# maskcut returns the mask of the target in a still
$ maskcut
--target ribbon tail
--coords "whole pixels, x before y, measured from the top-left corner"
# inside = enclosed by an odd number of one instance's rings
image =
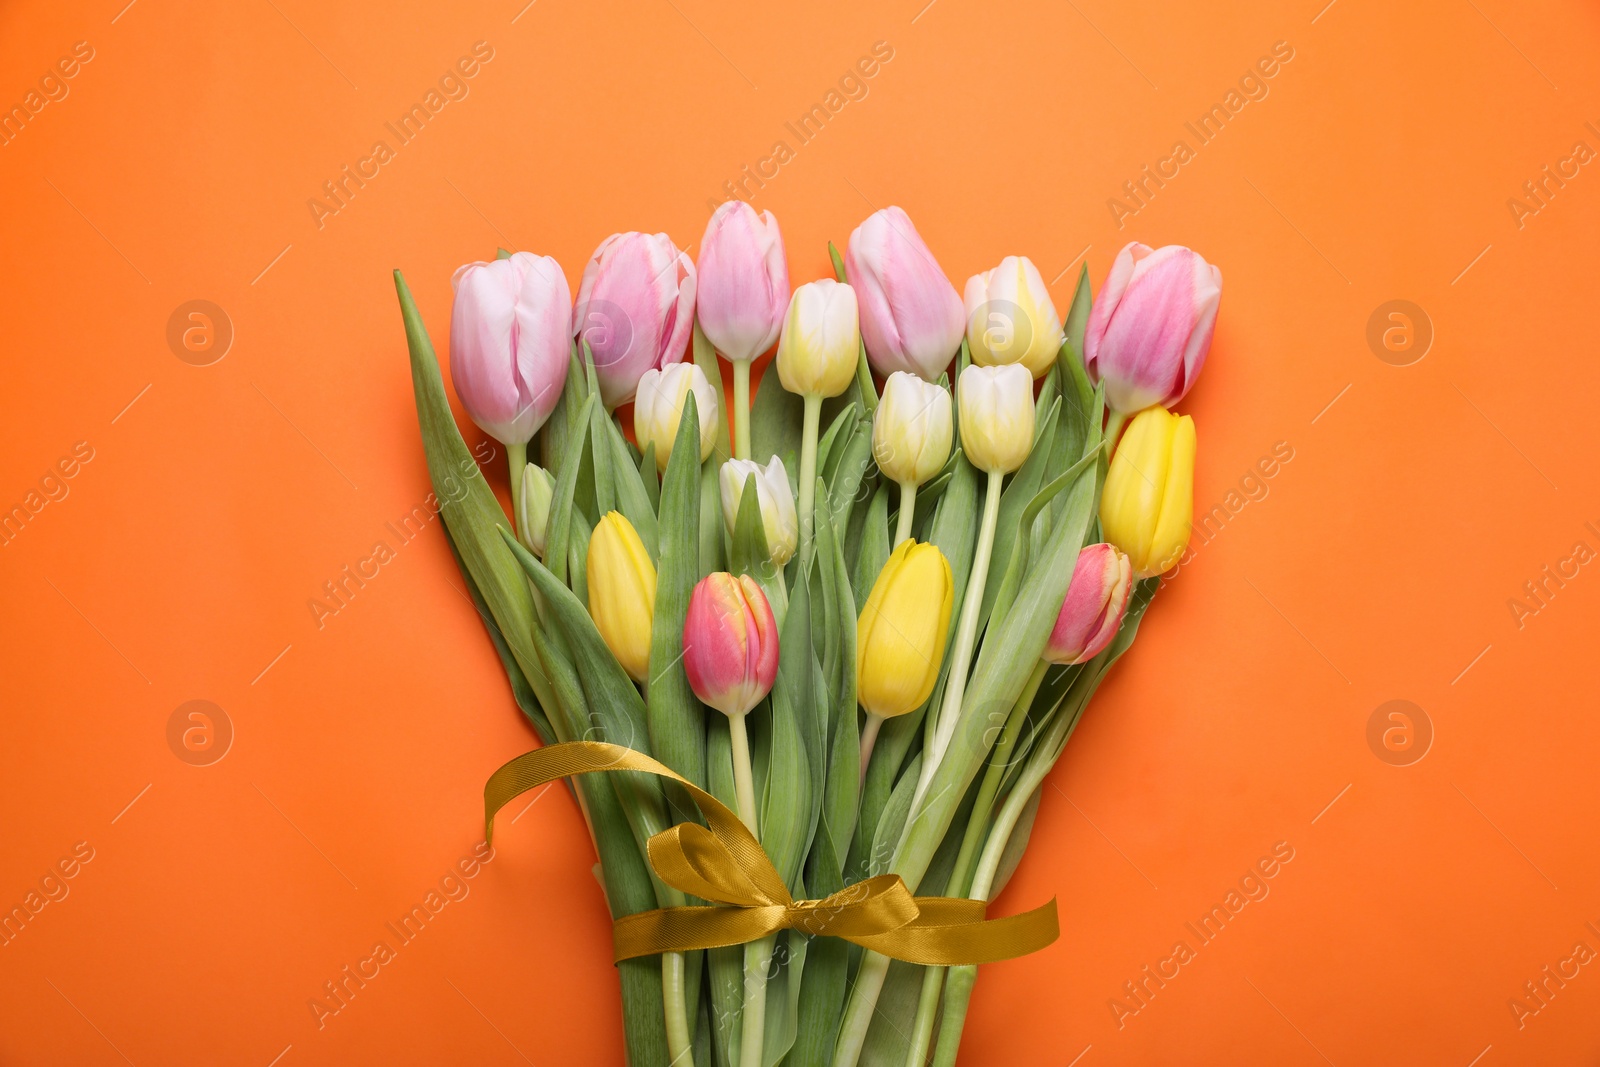
[[[1022,956],[1039,950],[1056,941],[1060,933],[1055,898],[1028,912],[997,919],[982,920],[983,902],[940,898],[916,898],[922,914],[910,924],[882,934],[847,937],[863,947],[901,961],[928,966],[952,966],[990,963]]]

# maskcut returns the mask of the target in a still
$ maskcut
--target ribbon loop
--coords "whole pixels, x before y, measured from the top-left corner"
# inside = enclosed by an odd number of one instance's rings
[[[747,943],[787,928],[811,936],[835,936],[904,962],[934,966],[987,963],[1032,953],[1060,936],[1054,899],[1031,911],[1001,919],[987,920],[984,901],[938,897],[915,897],[897,874],[877,875],[818,900],[795,901],[754,835],[729,808],[658,761],[631,749],[600,742],[578,741],[546,746],[510,761],[492,775],[485,786],[486,838],[492,842],[494,813],[520,793],[563,777],[595,772],[640,771],[681,783],[707,819],[707,826],[683,822],[653,836],[646,845],[650,864],[663,882],[685,893],[718,903],[714,906],[668,907],[616,918],[613,926],[614,960]]]

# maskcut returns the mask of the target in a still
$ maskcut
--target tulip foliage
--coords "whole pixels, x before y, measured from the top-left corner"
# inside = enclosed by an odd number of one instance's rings
[[[473,459],[451,411],[434,348],[404,279],[396,272],[426,459],[452,548],[521,708],[544,743],[598,739],[651,755],[740,815],[797,900],[816,900],[877,875],[897,875],[915,894],[993,900],[1026,847],[1044,782],[1108,668],[1127,650],[1161,579],[1186,548],[1195,446],[1194,422],[1165,410],[1192,386],[1210,340],[1221,275],[1188,249],[1125,250],[1093,311],[1086,266],[1061,317],[1032,262],[1013,255],[967,282],[965,304],[903,211],[885,208],[856,229],[830,277],[791,287],[783,243],[773,216],[728,203],[710,221],[696,266],[663,234],[608,237],[584,272],[575,309],[556,261],[523,253],[461,268],[450,330],[452,376],[469,417],[506,446],[513,505],[508,515]],[[618,965],[628,1063],[679,1067],[954,1063],[977,968],[900,965],[826,933],[785,930],[745,944],[627,960]],[[624,772],[575,778],[612,917],[696,903],[652,874],[646,841],[695,815],[679,785]],[[750,399],[751,363],[777,349]],[[724,394],[720,360],[730,363],[735,388]]]

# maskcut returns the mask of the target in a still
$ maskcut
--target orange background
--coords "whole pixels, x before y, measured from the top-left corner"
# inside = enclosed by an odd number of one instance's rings
[[[1,904],[19,903],[82,840],[95,855],[0,953],[0,1061],[21,1064],[618,1063],[621,1047],[605,917],[579,815],[561,792],[502,821],[494,861],[321,1029],[308,1004],[480,841],[483,779],[532,742],[435,523],[319,629],[307,604],[428,494],[390,268],[405,270],[442,351],[453,267],[506,246],[555,255],[575,286],[593,246],[615,229],[665,230],[693,253],[720,187],[786,140],[795,156],[751,199],[779,216],[796,282],[827,273],[826,251],[876,206],[906,207],[956,284],[1011,252],[1033,257],[1064,307],[1080,260],[1098,285],[1123,242],[1188,243],[1222,268],[1225,295],[1210,364],[1184,407],[1200,424],[1196,514],[1220,503],[1279,441],[1294,454],[1162,593],[1050,782],[1030,851],[1001,910],[1059,896],[1064,937],[1042,954],[984,969],[967,1033],[965,1063],[1580,1064],[1600,1055],[1600,965],[1585,966],[1522,1024],[1507,1002],[1600,933],[1595,655],[1600,583],[1590,562],[1520,623],[1507,602],[1582,542],[1600,551],[1593,316],[1600,265],[1600,177],[1589,164],[1520,224],[1506,202],[1600,127],[1593,5],[1473,0],[1118,5],[1104,0],[1010,8],[959,0],[760,6],[703,0],[349,5],[263,0],[225,6],[98,0],[82,5],[11,3],[0,12],[0,104],[17,103],[78,40],[95,55],[0,153],[7,364],[0,396],[0,507],[18,505],[80,440],[94,456],[0,551],[5,604]],[[495,52],[457,100],[319,229],[306,205],[479,40]],[[1295,856],[1220,935],[1120,1026],[1109,1003],[1280,840]],[[1108,204],[1281,41],[1294,59],[1119,230]],[[222,306],[236,333],[225,359],[201,368],[178,360],[165,339],[173,309],[197,297]],[[1390,366],[1367,345],[1368,316],[1393,298],[1421,305],[1436,335],[1420,363]],[[221,706],[236,734],[220,763],[191,767],[168,748],[168,717],[192,698]],[[1422,761],[1394,767],[1368,747],[1368,716],[1391,698],[1420,705],[1435,734]],[[880,40],[894,55],[809,145],[785,130]]]

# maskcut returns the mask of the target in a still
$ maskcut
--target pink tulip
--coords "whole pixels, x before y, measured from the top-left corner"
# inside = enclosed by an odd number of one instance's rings
[[[1132,576],[1129,558],[1111,544],[1101,543],[1083,547],[1077,560],[1066,597],[1042,658],[1057,664],[1074,664],[1086,662],[1104,650],[1116,634],[1125,615],[1132,588]]]
[[[701,701],[731,717],[743,716],[757,705],[773,687],[777,672],[779,656],[777,627],[767,599],[759,586],[750,576],[716,572],[701,580],[693,589],[687,611],[683,640],[683,662],[690,686]]]
[[[472,420],[491,436],[505,444],[526,444],[543,425],[558,401],[568,371],[571,324],[571,293],[560,265],[552,258],[519,251],[507,259],[465,264],[452,277],[454,296],[450,335],[451,371],[456,391]]]
[[[884,377],[897,371],[911,372],[930,382],[936,381],[958,352],[965,327],[963,301],[902,209],[893,206],[874,212],[850,236],[846,260],[847,278],[859,297],[861,331],[870,365]]]
[[[722,357],[734,362],[752,361],[776,343],[791,294],[783,240],[772,212],[759,213],[742,201],[732,200],[721,205],[710,219],[700,246],[696,311],[702,330]]]
[[[1221,272],[1187,247],[1172,245],[1154,249],[1134,241],[1121,250],[1090,313],[1084,341],[1085,366],[1092,382],[1105,381],[1107,402],[1116,412],[1131,414],[1156,404],[1171,408],[1188,392],[1201,371],[1213,334],[1221,287]]]
[[[586,341],[592,351],[603,403],[609,410],[632,399],[640,378],[646,370],[682,361],[692,327],[697,276],[692,261],[678,250],[666,234],[628,233],[612,235],[602,242],[587,265],[580,285],[573,328],[580,342]]]

